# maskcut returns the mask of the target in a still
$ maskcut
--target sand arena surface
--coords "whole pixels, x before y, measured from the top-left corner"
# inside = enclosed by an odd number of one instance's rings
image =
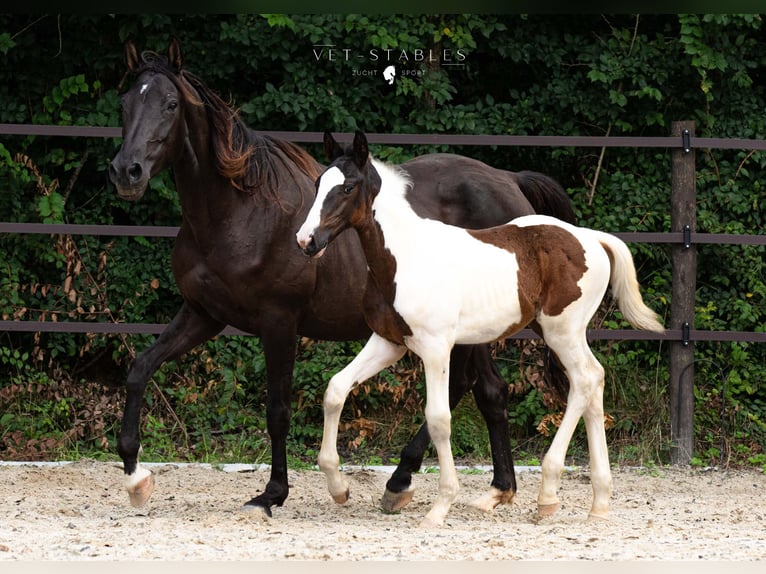
[[[766,560],[766,475],[756,470],[697,470],[689,469],[615,470],[610,521],[586,522],[592,494],[586,468],[566,471],[560,491],[562,506],[556,515],[541,521],[534,519],[540,472],[518,473],[519,492],[514,504],[499,507],[489,516],[466,505],[489,487],[491,474],[460,474],[461,490],[443,528],[426,530],[416,527],[434,500],[439,476],[435,473],[418,474],[412,480],[417,489],[413,503],[398,514],[383,514],[377,506],[389,474],[365,469],[346,470],[352,497],[344,507],[335,504],[327,492],[324,476],[316,470],[290,472],[291,495],[269,520],[257,512],[243,511],[240,506],[266,486],[268,468],[229,473],[206,465],[167,465],[152,467],[156,480],[155,494],[144,508],[132,508],[122,487],[121,463],[82,461],[60,466],[0,465],[0,561],[64,560],[69,561],[127,560],[267,560],[271,561],[328,560],[546,560],[692,560]]]

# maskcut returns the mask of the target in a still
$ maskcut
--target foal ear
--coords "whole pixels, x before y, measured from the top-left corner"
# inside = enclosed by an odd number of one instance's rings
[[[130,38],[125,42],[124,49],[125,57],[128,69],[132,73],[136,73],[140,66],[140,62],[138,54],[134,43]]]
[[[331,162],[343,155],[343,150],[337,142],[329,131],[325,131],[323,140],[324,148],[324,152],[326,157],[329,162]]]
[[[365,134],[360,131],[356,131],[353,143],[354,161],[355,163],[360,169],[364,167],[368,160],[369,154],[368,143]]]
[[[179,39],[174,36],[171,40],[168,50],[168,54],[169,62],[176,70],[181,71],[182,67],[182,52]]]

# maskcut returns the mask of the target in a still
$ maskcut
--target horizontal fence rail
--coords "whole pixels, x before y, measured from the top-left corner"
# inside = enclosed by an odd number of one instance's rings
[[[456,145],[542,147],[597,147],[616,148],[621,147],[644,148],[696,148],[758,150],[766,150],[766,140],[735,138],[707,138],[692,136],[681,138],[670,136],[644,137],[618,136],[567,136],[439,134],[387,134],[372,133],[366,134],[369,142],[379,144],[430,145]],[[120,127],[39,125],[0,123],[0,135],[16,135],[121,138],[123,134]],[[322,143],[324,132],[273,131],[255,130],[262,135],[268,135],[299,143]],[[345,134],[348,140],[352,139],[352,134]]]
[[[692,149],[704,148],[725,149],[766,150],[766,140],[714,138],[703,138],[692,135],[652,137],[544,136],[514,135],[402,134],[373,134],[367,134],[368,141],[377,144],[476,146],[647,148]],[[175,238],[180,228],[175,226],[141,226],[23,223],[0,222],[0,233],[25,234],[65,234],[76,235]],[[107,334],[160,334],[167,324],[86,322],[66,321],[19,321],[0,321],[0,330],[16,332],[86,333]],[[739,341],[766,342],[766,333],[725,331],[714,332],[692,329],[669,329],[663,334],[632,330],[593,329],[588,331],[589,340],[658,340],[687,342],[698,341]],[[654,244],[727,244],[766,245],[766,235],[747,235],[670,232],[612,232],[626,242]],[[119,127],[0,124],[0,135],[23,136],[84,137],[122,138],[122,131]],[[262,134],[300,143],[320,143],[324,132],[269,131],[257,131]],[[509,338],[540,338],[533,330],[524,329]],[[249,335],[244,332],[228,326],[221,335]],[[352,134],[342,134],[338,139],[350,139]]]

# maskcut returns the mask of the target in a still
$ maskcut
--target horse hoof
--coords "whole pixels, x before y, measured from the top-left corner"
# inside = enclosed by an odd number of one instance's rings
[[[468,503],[469,506],[473,508],[488,514],[492,512],[499,504],[512,504],[516,493],[510,490],[502,491],[493,487],[484,495]]]
[[[259,519],[265,522],[272,518],[272,513],[270,508],[255,504],[246,503],[240,509],[245,512],[255,519]]]
[[[381,506],[383,511],[387,513],[396,513],[409,504],[413,498],[415,490],[413,489],[409,489],[396,493],[386,489],[381,500]]]
[[[549,517],[556,513],[559,508],[559,503],[554,503],[548,504],[543,505],[538,503],[538,516],[541,518]]]
[[[131,487],[128,491],[131,505],[136,508],[142,507],[152,495],[154,488],[154,476],[150,473]]]
[[[608,522],[610,519],[606,513],[600,514],[589,513],[588,517],[587,522],[591,523],[595,523]]]
[[[338,504],[345,504],[348,500],[350,496],[350,492],[348,488],[347,488],[345,492],[341,494],[337,495],[332,495],[333,500]]]
[[[426,516],[418,525],[419,528],[428,529],[438,528],[442,526],[442,522],[437,522],[433,520]]]

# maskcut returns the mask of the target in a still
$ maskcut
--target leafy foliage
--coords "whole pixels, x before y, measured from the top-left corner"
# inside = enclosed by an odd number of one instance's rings
[[[231,100],[249,125],[264,130],[415,133],[586,135],[667,135],[674,120],[694,120],[700,137],[765,138],[766,55],[761,15],[471,15],[247,14],[170,16],[160,14],[39,16],[0,14],[0,123],[119,126],[119,94],[129,85],[121,47],[128,36],[149,49],[163,50],[172,35],[182,40],[186,66]],[[0,457],[54,457],[59,452],[113,450],[125,372],[133,356],[152,341],[148,336],[4,333],[0,345]],[[171,242],[158,238],[0,236],[0,313],[4,319],[167,322],[181,303],[169,266]],[[147,401],[144,447],[152,457],[265,459],[265,374],[258,340],[247,338],[223,338],[209,342],[156,373]],[[142,201],[130,205],[119,199],[107,183],[106,168],[119,146],[119,139],[0,136],[0,217],[3,221],[176,225],[181,213],[171,173],[158,174]],[[449,149],[509,170],[534,169],[555,177],[567,188],[582,223],[610,231],[669,231],[670,161],[666,150],[465,146]],[[761,344],[698,342],[696,374],[697,460],[704,463],[761,461],[766,445],[766,351]],[[609,433],[621,460],[658,461],[668,456],[667,349],[657,342],[601,342],[593,346],[607,370],[606,408],[616,421]],[[422,421],[423,384],[418,363],[412,360],[385,372],[356,391],[347,405],[341,439],[345,457],[392,455]],[[766,323],[764,247],[699,246],[696,328],[763,332]],[[717,233],[762,233],[765,226],[763,174],[766,156],[745,150],[697,150],[698,231]],[[329,377],[355,354],[359,343],[301,342],[293,400],[292,452],[311,461],[321,433],[321,395]],[[540,376],[540,353],[532,343],[497,345],[496,356],[514,394],[509,409],[513,436],[521,448],[541,454],[547,440],[535,428],[553,409]],[[666,246],[632,245],[647,303],[667,317],[671,292],[669,254]],[[465,456],[487,456],[485,430],[470,400],[455,414],[455,451]],[[448,146],[375,146],[374,153],[394,163]],[[596,317],[596,326],[622,327],[622,319],[607,300]],[[393,86],[382,80],[384,66],[396,62],[401,74]],[[319,157],[319,146],[306,146]]]

